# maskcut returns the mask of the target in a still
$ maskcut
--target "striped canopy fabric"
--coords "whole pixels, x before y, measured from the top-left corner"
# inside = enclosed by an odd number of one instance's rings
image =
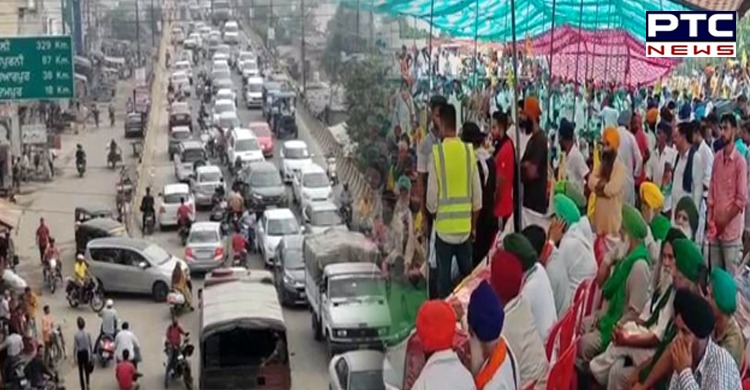
[[[519,40],[540,35],[551,29],[554,9],[555,27],[569,26],[586,30],[619,29],[626,31],[640,41],[645,41],[646,11],[670,10],[675,11],[697,9],[697,6],[679,1],[661,0],[657,1],[647,0],[516,0],[515,4],[516,14],[516,35]],[[511,5],[509,0],[341,0],[343,5],[384,14],[415,17],[429,22],[432,14],[432,21],[435,28],[457,38],[476,38],[483,41],[507,42],[512,40],[510,11]]]

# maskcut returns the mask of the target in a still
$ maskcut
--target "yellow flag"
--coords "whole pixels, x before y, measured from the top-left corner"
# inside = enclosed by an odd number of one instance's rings
[[[599,154],[600,148],[597,142],[594,147],[593,158],[593,169],[595,173],[598,170],[600,165],[600,156]],[[596,200],[596,196],[594,192],[592,192],[589,198],[587,214],[590,219],[592,219],[594,214]]]

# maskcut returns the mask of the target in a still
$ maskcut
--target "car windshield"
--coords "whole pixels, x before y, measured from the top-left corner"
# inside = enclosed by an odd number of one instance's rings
[[[275,171],[265,171],[261,172],[256,172],[251,174],[249,182],[251,187],[268,187],[281,186],[282,182],[279,174]]]
[[[187,200],[188,194],[184,193],[171,193],[169,194],[165,194],[163,197],[163,203],[168,204],[179,204],[182,197],[183,198]]]
[[[233,86],[233,82],[228,78],[224,79],[216,80],[215,85],[220,88],[225,88],[229,89]]]
[[[145,248],[143,252],[146,256],[153,264],[157,265],[161,265],[167,263],[171,259],[171,255],[162,248],[154,244],[152,244]]]
[[[240,54],[239,59],[241,61],[251,60],[255,59],[255,57],[254,53],[249,53],[245,52]]]
[[[385,387],[382,370],[373,370],[369,371],[355,371],[350,373],[348,390],[385,390]]]
[[[172,79],[174,83],[178,83],[185,82],[185,81],[189,82],[189,78],[188,78],[187,74],[183,73],[177,73],[179,74],[174,74],[172,75]]]
[[[202,149],[186,149],[182,151],[181,162],[186,163],[193,163],[204,159],[204,155]]]
[[[329,295],[331,299],[354,299],[369,296],[373,296],[382,295],[382,280],[374,276],[366,276],[350,276],[330,279]]]
[[[234,98],[233,93],[231,90],[223,90],[219,92],[218,92],[216,97],[218,101],[219,100],[231,100]]]
[[[190,64],[186,62],[177,62],[175,65],[175,69],[180,70],[186,70],[190,69]]]
[[[262,85],[260,84],[248,84],[248,91],[251,92],[262,92]]]
[[[244,139],[236,141],[235,147],[235,151],[241,152],[256,151],[261,150],[255,138],[250,138],[248,139]]]
[[[208,230],[200,230],[196,231],[192,231],[187,241],[192,244],[218,243],[219,239],[218,235],[216,231]]]
[[[215,80],[222,80],[227,79],[231,77],[230,71],[227,69],[223,69],[219,68],[214,70],[212,76]]]
[[[252,70],[254,70],[258,68],[257,63],[256,64],[255,60],[249,59],[244,62],[243,63],[243,69]]]
[[[295,234],[299,234],[299,227],[296,219],[292,218],[285,218],[283,219],[270,219],[268,222],[268,235],[273,236],[278,236]]]
[[[176,131],[172,132],[172,137],[177,140],[186,140],[190,138],[190,132],[186,131]]]
[[[239,126],[239,121],[237,117],[235,116],[223,116],[219,119],[218,126],[225,129],[235,128]]]
[[[198,182],[205,182],[210,183],[215,182],[219,182],[222,176],[221,172],[204,172],[200,174]]]
[[[217,114],[222,114],[226,112],[230,112],[235,111],[235,106],[233,102],[229,101],[221,101],[216,104],[214,109]]]
[[[342,224],[342,220],[338,212],[334,210],[322,210],[318,211],[312,211],[310,216],[311,224],[314,226],[333,226]]]
[[[304,262],[301,250],[297,249],[288,249],[284,251],[284,256],[283,260],[285,269],[294,270],[304,269]]]
[[[285,148],[284,154],[284,158],[291,159],[304,159],[309,158],[309,154],[306,147],[304,148]]]
[[[310,173],[303,175],[302,179],[302,183],[303,187],[310,188],[321,188],[331,186],[325,173],[319,172]]]

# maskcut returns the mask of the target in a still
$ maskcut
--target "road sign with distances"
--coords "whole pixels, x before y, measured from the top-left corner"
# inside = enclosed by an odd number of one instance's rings
[[[0,37],[0,100],[30,100],[69,99],[74,97],[74,89],[75,81],[72,37],[68,36],[41,36],[37,37]]]

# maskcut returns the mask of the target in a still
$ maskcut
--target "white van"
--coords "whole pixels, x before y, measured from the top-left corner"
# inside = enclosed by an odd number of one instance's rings
[[[224,43],[229,44],[239,44],[239,27],[237,21],[228,21],[224,24],[223,31],[223,39]]]

